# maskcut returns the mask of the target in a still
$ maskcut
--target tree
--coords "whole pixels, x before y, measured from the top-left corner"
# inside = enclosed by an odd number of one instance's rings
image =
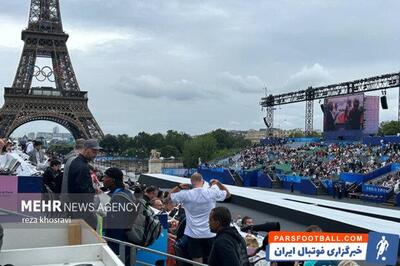
[[[99,144],[107,153],[118,153],[119,151],[119,142],[116,136],[109,134],[108,134],[103,137]]]
[[[138,154],[136,149],[134,148],[129,148],[125,150],[122,154],[123,156],[130,157],[137,157]]]
[[[398,133],[400,133],[400,126],[398,122],[399,121],[387,121],[381,122],[379,129],[379,134],[384,135],[395,135]]]
[[[159,151],[161,152],[161,156],[165,158],[171,157],[172,156],[176,158],[181,156],[179,155],[181,155],[178,149],[174,146],[170,145],[165,145],[167,146],[163,146]]]
[[[211,134],[216,140],[218,149],[230,149],[233,147],[234,143],[234,138],[233,134],[228,132],[228,131],[222,129],[218,129],[216,130],[211,132]]]
[[[50,144],[48,147],[47,152],[52,153],[63,155],[65,155],[67,154],[74,149],[74,146],[72,144],[62,143],[57,143],[53,144]]]
[[[134,146],[137,152],[137,156],[140,158],[147,158],[150,154],[150,150],[152,145],[151,142],[151,135],[145,132],[141,132],[136,136],[133,138]]]
[[[135,147],[134,146],[134,144],[133,139],[126,134],[122,134],[117,136],[118,144],[118,150],[119,154],[125,153],[123,152],[127,150],[127,149]]]
[[[244,138],[244,136],[240,135],[236,135],[238,136],[234,136],[234,141],[233,148],[245,148],[251,146],[252,144],[250,140]]]
[[[183,151],[183,162],[186,167],[197,167],[199,157],[204,162],[211,160],[213,155],[217,150],[217,142],[213,136],[209,134],[206,134],[193,139],[185,143]]]
[[[151,150],[152,149],[159,149],[164,146],[165,142],[164,136],[160,133],[156,133],[150,136],[150,147],[147,147]]]
[[[185,143],[192,138],[187,134],[182,132],[180,133],[179,133],[176,131],[172,130],[168,130],[166,135],[165,138],[165,145],[170,145],[176,147],[181,154],[182,154],[184,147]]]

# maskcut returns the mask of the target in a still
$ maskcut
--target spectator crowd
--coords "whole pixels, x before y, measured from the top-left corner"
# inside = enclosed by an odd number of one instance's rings
[[[276,173],[278,168],[288,175],[292,175],[308,177],[318,183],[322,180],[327,179],[336,179],[342,172],[366,174],[388,164],[400,162],[400,145],[389,143],[378,146],[371,146],[363,144],[347,144],[343,145],[333,144],[327,145],[323,143],[313,143],[295,147],[293,144],[280,145],[256,146],[243,150],[237,155],[230,158],[227,161],[226,167],[244,170],[249,170],[257,168],[263,168],[266,173]],[[398,174],[390,176],[378,185],[397,188],[399,179]]]
[[[136,181],[126,180],[123,173],[119,168],[112,167],[99,174],[91,164],[101,149],[97,141],[77,139],[74,150],[63,158],[46,157],[39,142],[26,145],[25,150],[32,164],[43,170],[44,195],[52,194],[51,199],[58,198],[64,202],[92,203],[101,204],[105,203],[134,204],[138,208],[134,211],[122,210],[101,212],[73,212],[66,214],[73,218],[84,219],[89,225],[107,237],[110,248],[118,255],[122,256],[118,244],[108,239],[114,239],[148,247],[160,236],[161,224],[157,217],[164,214],[168,216],[168,253],[197,262],[220,266],[229,265],[297,265],[318,265],[316,261],[276,262],[265,261],[265,251],[268,244],[268,232],[272,230],[280,230],[280,224],[262,221],[257,225],[253,218],[249,216],[233,218],[229,209],[216,203],[229,199],[231,195],[226,186],[217,180],[205,181],[199,173],[194,173],[186,183],[180,184],[169,190],[162,190],[156,186],[141,184]],[[370,147],[363,145],[351,145],[343,147],[334,145],[324,146],[320,144],[313,144],[300,147],[280,146],[262,146],[245,149],[229,163],[239,163],[243,169],[248,169],[261,165],[269,170],[282,164],[289,164],[294,173],[315,178],[321,178],[327,175],[332,175],[345,171],[364,173],[398,160],[399,147],[394,147],[390,144],[379,147]],[[399,173],[382,180],[382,186],[399,186]],[[3,152],[10,152],[13,145],[4,140],[0,140],[0,147]],[[124,257],[120,257],[129,266],[131,251],[129,247],[125,247]],[[313,225],[306,229],[311,232],[321,232],[321,227]],[[182,265],[176,260],[169,258],[166,265]],[[377,160],[383,156],[387,157],[386,161]],[[99,228],[99,218],[104,221]],[[334,261],[329,265],[340,265]]]

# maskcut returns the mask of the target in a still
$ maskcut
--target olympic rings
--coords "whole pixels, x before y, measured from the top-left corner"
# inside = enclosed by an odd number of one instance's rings
[[[46,79],[51,82],[54,82],[54,78],[53,71],[51,67],[47,66],[45,66],[41,68],[40,67],[35,65],[32,72],[33,77],[35,77],[37,81],[42,82],[46,80]],[[53,78],[50,77],[52,77],[53,75]]]

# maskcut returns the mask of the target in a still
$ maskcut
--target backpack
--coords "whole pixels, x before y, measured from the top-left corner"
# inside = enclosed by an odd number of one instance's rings
[[[140,199],[135,202],[138,204],[137,211],[138,213],[136,218],[130,226],[131,228],[126,231],[126,235],[128,239],[131,243],[146,247],[152,244],[159,236],[161,232],[161,223],[158,218],[154,216],[154,212],[148,207],[143,199]],[[134,203],[132,199],[124,193],[117,193],[116,195],[120,196],[132,203]]]

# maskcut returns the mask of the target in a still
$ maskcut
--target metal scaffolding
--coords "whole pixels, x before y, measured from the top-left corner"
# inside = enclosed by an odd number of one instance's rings
[[[310,134],[313,130],[313,101],[317,99],[322,99],[331,97],[351,95],[361,93],[372,91],[383,90],[399,87],[398,116],[398,120],[400,124],[400,73],[391,73],[362,79],[335,84],[313,88],[312,87],[294,92],[287,93],[276,95],[271,94],[262,98],[260,104],[263,107],[267,108],[267,115],[268,123],[273,124],[273,112],[272,107],[281,105],[290,104],[298,102],[306,102],[305,115],[305,133]]]

